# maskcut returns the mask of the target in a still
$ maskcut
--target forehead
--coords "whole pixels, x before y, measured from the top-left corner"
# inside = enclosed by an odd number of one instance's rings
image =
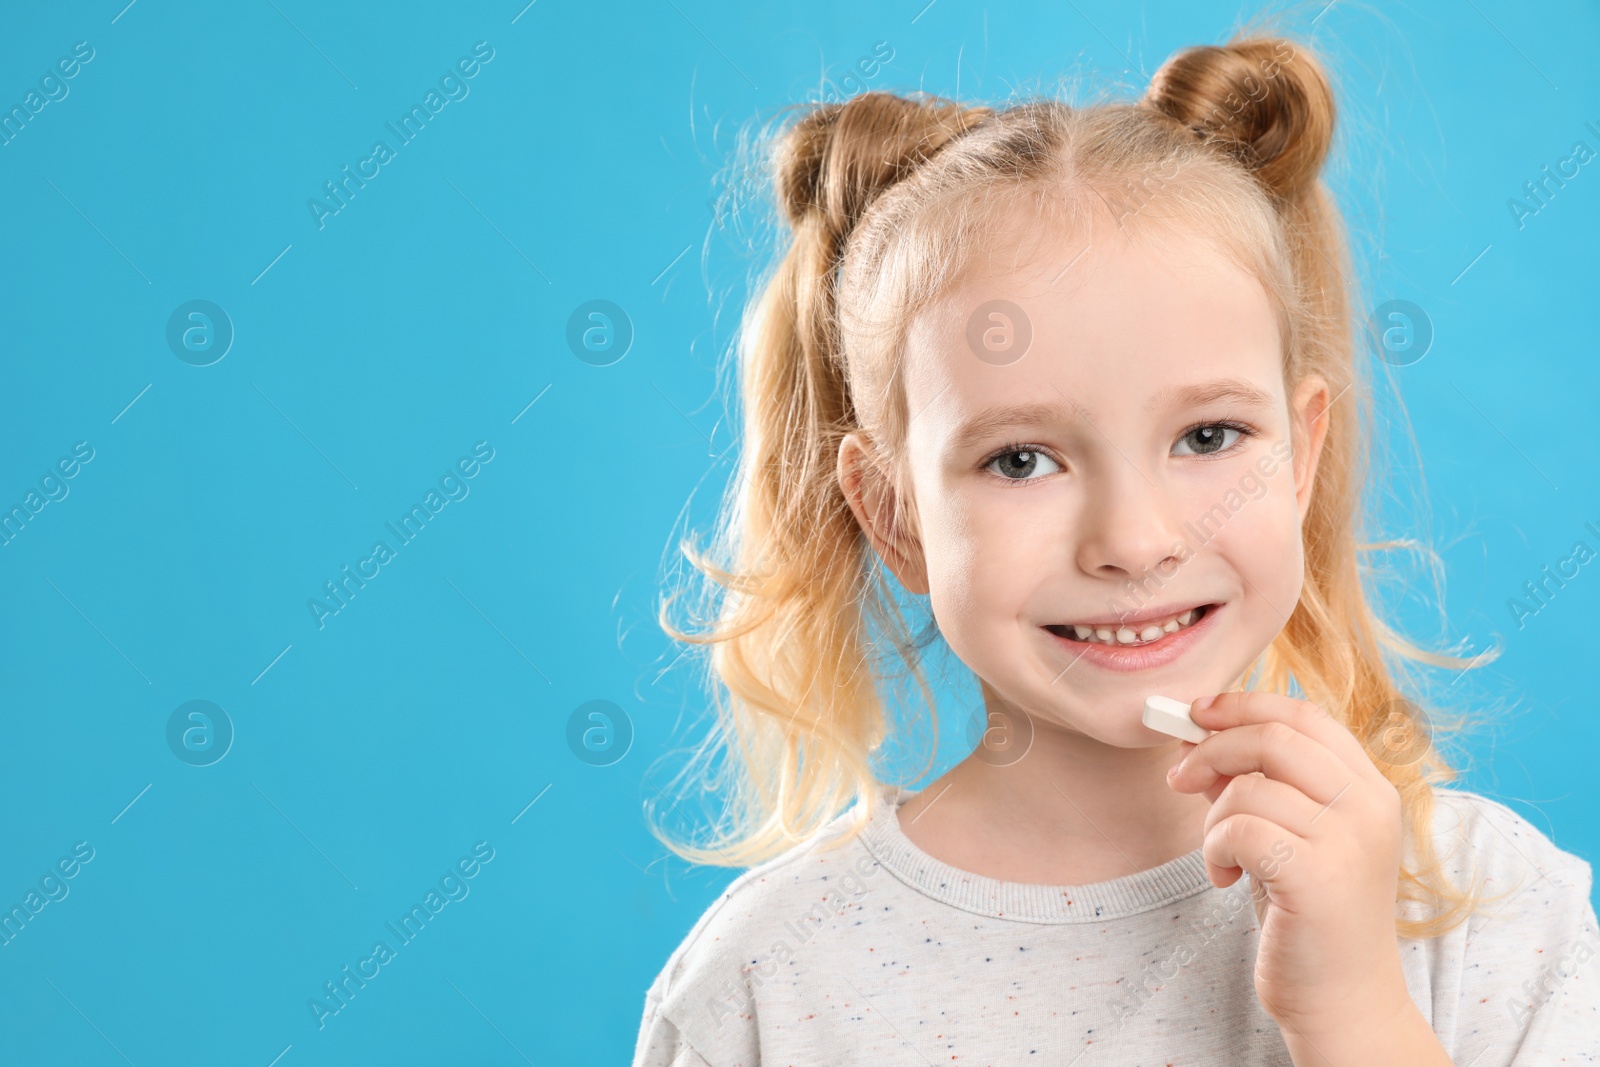
[[[1130,234],[1108,221],[1073,234],[1054,227],[1017,231],[1017,239],[999,241],[968,266],[944,295],[916,317],[908,331],[904,367],[907,408],[913,436],[956,423],[993,404],[1068,400],[1087,409],[1144,410],[1157,396],[1185,383],[1227,378],[1246,379],[1277,398],[1283,392],[1281,344],[1277,311],[1260,281],[1209,240],[1173,229]]]

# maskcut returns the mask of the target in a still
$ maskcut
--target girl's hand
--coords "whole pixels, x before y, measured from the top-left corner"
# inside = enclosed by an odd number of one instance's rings
[[[1395,926],[1397,887],[1403,842],[1401,795],[1374,765],[1360,742],[1342,725],[1314,704],[1264,692],[1232,692],[1195,702],[1190,715],[1198,725],[1219,732],[1197,744],[1180,742],[1185,757],[1169,775],[1169,785],[1183,793],[1203,792],[1214,803],[1206,818],[1203,854],[1212,884],[1226,888],[1247,871],[1260,931],[1254,986],[1266,1010],[1280,1025],[1310,1036],[1381,1024],[1413,1005],[1405,983]]]

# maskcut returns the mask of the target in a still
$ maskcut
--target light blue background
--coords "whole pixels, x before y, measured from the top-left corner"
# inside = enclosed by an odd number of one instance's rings
[[[0,554],[4,739],[0,749],[0,904],[15,904],[80,839],[96,854],[0,954],[0,1059],[83,1064],[617,1063],[631,1054],[646,986],[732,873],[668,859],[641,823],[641,803],[670,777],[709,700],[654,622],[663,572],[684,529],[708,530],[736,440],[715,371],[736,323],[761,217],[717,228],[709,205],[742,127],[842,80],[881,41],[895,56],[867,85],[996,101],[1074,70],[1121,79],[1132,93],[1174,48],[1226,39],[1234,12],[1227,4],[930,4],[713,5],[699,2],[312,5],[296,0],[212,4],[117,0],[9,9],[0,41],[0,103],[9,109],[80,39],[96,54],[0,154],[6,218],[0,502],[9,509],[80,439],[95,456]],[[1433,350],[1394,375],[1411,414],[1434,514],[1384,504],[1388,531],[1425,536],[1446,563],[1447,629],[1416,583],[1402,616],[1419,639],[1506,651],[1447,691],[1457,706],[1493,713],[1460,784],[1504,800],[1573,853],[1600,856],[1593,656],[1600,564],[1591,564],[1519,631],[1506,602],[1600,523],[1594,457],[1600,163],[1590,163],[1520,229],[1506,203],[1581,140],[1600,150],[1600,17],[1592,4],[1429,3],[1389,9],[1334,5],[1313,28],[1341,80],[1347,172],[1334,178],[1370,268],[1371,299],[1412,299],[1433,319]],[[481,840],[495,859],[321,1031],[306,1004]],[[305,605],[482,440],[495,459],[320,630]],[[482,39],[495,57],[320,230],[306,205]],[[593,698],[617,702],[634,723],[633,749],[611,767],[580,763],[565,741],[568,715]],[[168,716],[194,698],[221,705],[237,732],[227,756],[209,767],[186,766],[166,745]],[[221,305],[237,333],[227,357],[205,368],[178,360],[164,338],[173,309],[196,298]],[[626,357],[603,368],[577,359],[564,338],[572,310],[592,298],[620,304],[636,332]],[[1393,497],[1408,501],[1424,483],[1401,451]]]

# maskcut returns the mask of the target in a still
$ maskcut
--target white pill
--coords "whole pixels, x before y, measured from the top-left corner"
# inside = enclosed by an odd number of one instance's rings
[[[1190,705],[1168,697],[1154,695],[1146,698],[1142,718],[1143,725],[1181,740],[1198,744],[1214,732],[1201,727],[1190,718]]]

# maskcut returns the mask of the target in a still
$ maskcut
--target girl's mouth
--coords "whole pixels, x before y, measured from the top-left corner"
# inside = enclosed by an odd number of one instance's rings
[[[1120,620],[1046,625],[1046,629],[1061,637],[1083,643],[1094,643],[1123,647],[1140,647],[1160,642],[1169,634],[1179,632],[1198,622],[1214,605],[1204,604],[1133,623],[1125,623]]]
[[[1073,664],[1085,659],[1092,665],[1119,671],[1140,671],[1160,666],[1175,660],[1213,628],[1224,604],[1208,603],[1156,616],[1146,613],[1138,622],[1108,620],[1047,625],[1042,627],[1067,650],[1073,653]]]

